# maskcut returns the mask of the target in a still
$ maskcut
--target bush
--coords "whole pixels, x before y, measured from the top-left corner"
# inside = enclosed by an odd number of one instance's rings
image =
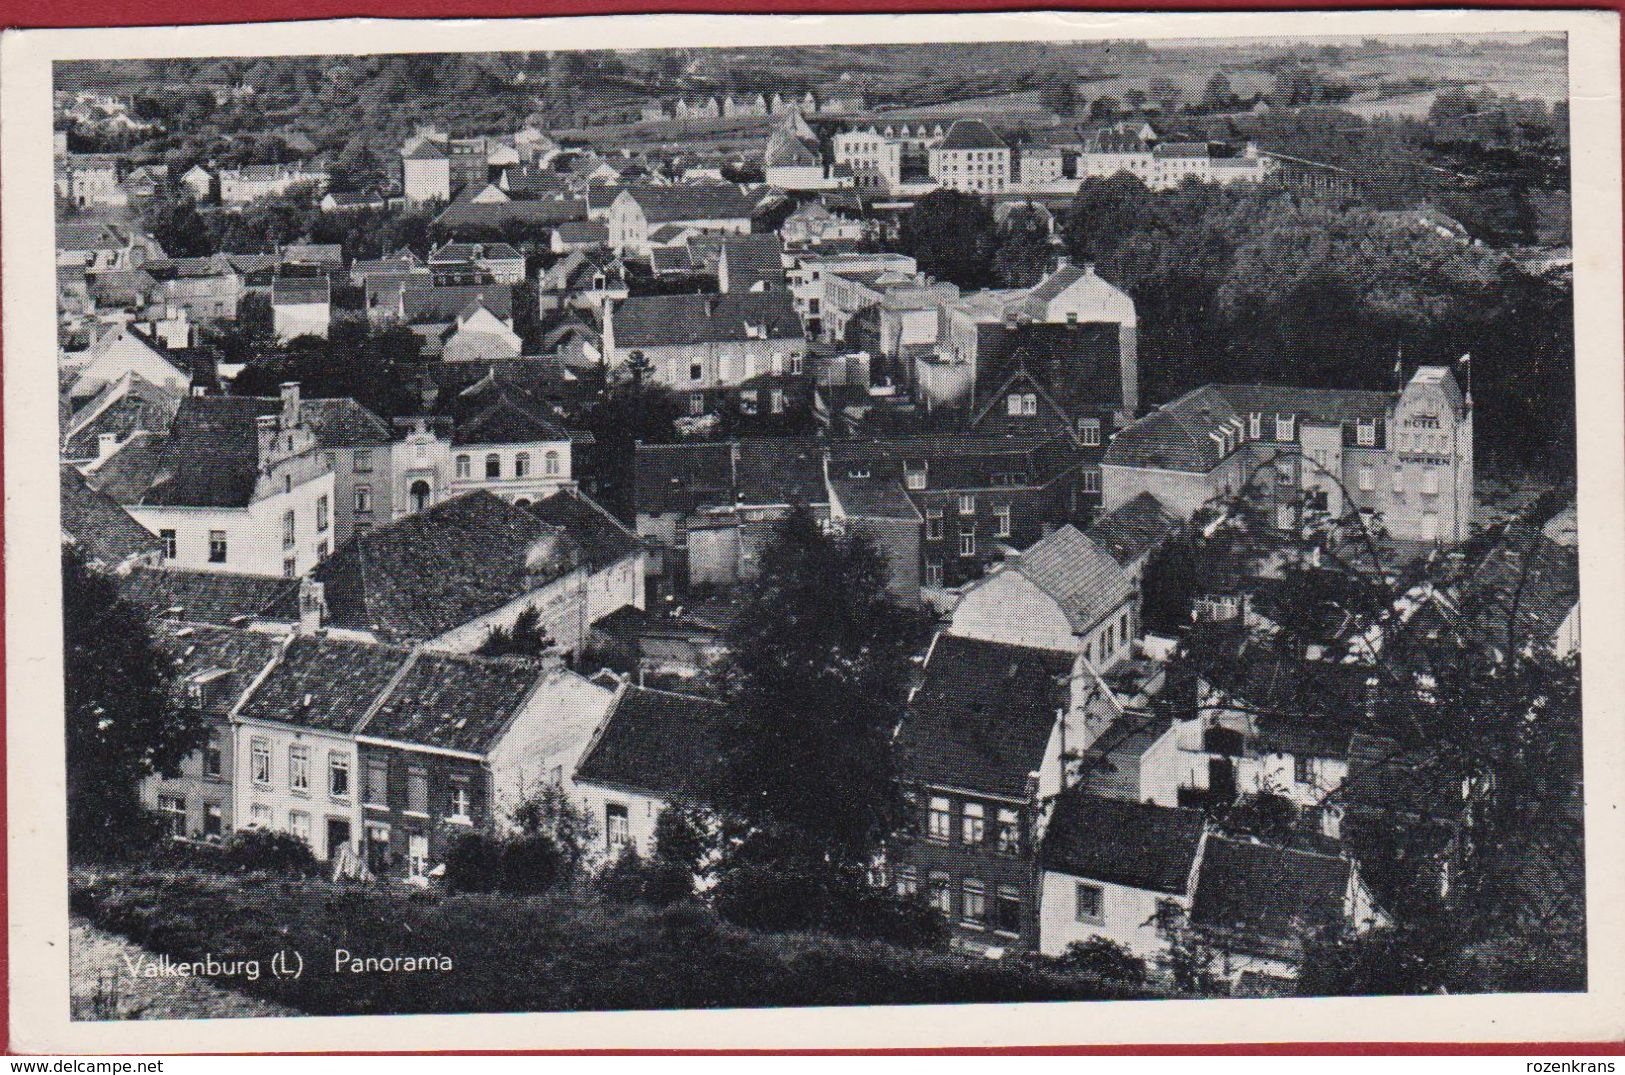
[[[648,861],[642,858],[629,846],[622,855],[599,875],[598,885],[606,897],[618,903],[640,902],[662,907],[687,899],[693,895],[693,874],[683,866],[657,857]]]
[[[459,893],[488,893],[498,891],[515,894],[535,894],[551,888],[564,874],[565,857],[552,839],[544,835],[531,833],[502,838],[479,832],[462,832],[453,837],[445,854],[443,883],[449,891]]]
[[[449,843],[443,860],[444,870],[442,882],[449,891],[460,893],[489,893],[500,887],[504,878],[503,847],[496,838],[481,832],[466,832],[454,836]]]
[[[256,828],[237,831],[228,839],[223,848],[223,857],[228,867],[247,872],[261,872],[300,875],[313,875],[319,871],[318,863],[309,845],[301,838],[289,833]]]
[[[920,900],[901,898],[858,877],[835,873],[787,870],[765,865],[738,867],[724,874],[713,891],[713,904],[721,918],[744,927],[771,932],[812,931],[870,939],[908,947],[935,947],[946,943],[949,935],[943,916]]]
[[[537,833],[512,836],[501,843],[501,878],[500,887],[503,891],[519,894],[541,892],[553,886],[566,873],[567,859],[557,842],[545,835]]]
[[[1073,941],[1056,961],[1064,968],[1093,975],[1103,980],[1143,986],[1149,978],[1145,960],[1134,955],[1126,946],[1102,936],[1094,936],[1085,941]]]

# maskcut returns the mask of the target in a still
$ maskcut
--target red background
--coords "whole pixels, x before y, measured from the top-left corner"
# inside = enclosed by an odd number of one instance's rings
[[[1158,11],[1423,9],[1443,6],[1427,0],[1408,0],[1362,3],[1345,0],[1217,0],[1157,0],[1153,3],[1015,3],[985,0],[888,0],[882,5],[855,0],[542,0],[265,0],[250,4],[234,0],[55,0],[49,3],[0,0],[0,27],[71,27],[288,21],[350,17],[426,18],[463,17],[501,18],[624,13],[753,13],[762,14],[1068,10],[1154,10]],[[1267,1055],[1625,1055],[1624,1040],[1584,1043],[1266,1043],[1201,1046],[1164,1045],[1079,1047],[1061,1045],[1029,1048],[940,1050],[948,1054],[1048,1055],[1069,1054],[1180,1056],[1218,1054]],[[1625,0],[1480,0],[1473,8],[1601,10],[1625,11]],[[0,1027],[0,1046],[10,1053],[6,931],[0,931],[0,1005],[8,1015]],[[0,825],[4,822],[6,773],[0,768]],[[0,910],[4,909],[6,860],[0,856]],[[4,684],[4,640],[0,637],[0,689]],[[487,1055],[470,1049],[440,1055]],[[0,582],[0,616],[4,611],[4,585]],[[604,1055],[625,1054],[618,1050],[603,1050]],[[0,540],[5,521],[0,508]],[[879,1054],[886,1050],[851,1050]]]

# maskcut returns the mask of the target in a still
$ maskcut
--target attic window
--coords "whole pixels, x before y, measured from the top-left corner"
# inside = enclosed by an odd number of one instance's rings
[[[1292,414],[1283,416],[1277,415],[1275,422],[1276,429],[1275,440],[1285,442],[1295,440],[1295,418]]]
[[[1371,446],[1375,444],[1376,436],[1375,422],[1362,420],[1358,423],[1357,432],[1357,443],[1362,446]]]

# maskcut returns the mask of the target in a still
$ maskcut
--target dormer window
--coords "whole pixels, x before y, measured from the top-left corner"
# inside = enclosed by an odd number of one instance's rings
[[[1262,414],[1255,412],[1249,415],[1249,439],[1256,441],[1262,438]]]
[[[1357,443],[1361,446],[1374,446],[1376,439],[1376,429],[1374,421],[1359,421],[1357,429]]]
[[[1277,415],[1275,422],[1275,440],[1282,442],[1290,442],[1295,440],[1295,417],[1291,415],[1281,416]]]
[[[1101,424],[1099,418],[1083,418],[1078,421],[1079,432],[1081,441],[1084,446],[1098,446],[1101,442]]]
[[[923,465],[919,468],[905,468],[905,487],[910,490],[924,490],[927,485],[927,471]]]

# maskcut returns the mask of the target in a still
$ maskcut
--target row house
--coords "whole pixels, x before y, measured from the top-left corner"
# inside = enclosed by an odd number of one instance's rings
[[[1264,499],[1266,508],[1282,527],[1296,526],[1306,512],[1324,512],[1337,519],[1357,512],[1371,527],[1396,539],[1455,545],[1468,537],[1474,515],[1472,402],[1447,366],[1423,366],[1396,392],[1292,388],[1256,385],[1212,385],[1196,389],[1136,421],[1113,439],[1102,463],[1103,506],[1107,511],[1147,491],[1184,519],[1216,498],[1248,492]]]
[[[141,268],[157,282],[158,290],[155,296],[170,308],[184,310],[191,320],[201,322],[234,321],[244,288],[242,278],[224,257],[216,255],[209,257],[158,259],[146,261]]]
[[[613,375],[624,378],[634,355],[641,356],[649,379],[686,397],[690,415],[703,415],[722,405],[734,408],[742,415],[772,417],[805,412],[811,401],[806,359],[808,346],[803,327],[788,291],[736,292],[720,295],[636,296],[606,305],[603,335],[605,359]]]
[[[118,189],[123,163],[119,158],[107,155],[85,154],[70,154],[55,164],[55,192],[57,198],[82,208],[96,203]]]
[[[310,578],[323,586],[314,621],[348,637],[398,644],[422,645],[439,652],[472,653],[496,630],[509,628],[527,610],[534,611],[561,655],[578,652],[595,617],[644,601],[645,550],[631,535],[602,525],[602,513],[591,516],[558,509],[559,523],[546,520],[554,509],[512,504],[483,490],[453,498],[357,535],[312,570]],[[285,623],[300,618],[294,594],[286,594],[265,613]]]
[[[447,242],[431,249],[426,263],[432,271],[446,267],[470,266],[479,270],[501,285],[522,283],[526,277],[526,264],[524,255],[507,243],[465,243]]]
[[[262,198],[286,194],[295,187],[310,186],[319,193],[324,190],[329,180],[329,172],[301,163],[287,164],[264,164],[246,165],[240,168],[220,170],[217,177],[220,199],[223,204],[241,206]]]
[[[333,477],[334,489],[333,512],[334,548],[373,525],[373,520],[392,518],[393,490],[390,478],[393,439],[391,427],[375,413],[350,398],[303,399],[300,411],[314,432],[316,448],[321,452]]]
[[[726,747],[726,707],[712,699],[662,690],[647,689],[624,681],[618,686],[605,714],[572,774],[572,793],[596,824],[602,843],[596,850],[604,861],[613,862],[629,850],[647,859],[655,850],[655,825],[668,805],[700,799],[709,776],[722,766]]]
[[[193,395],[182,401],[168,433],[143,449],[126,445],[102,464],[87,470],[87,479],[117,497],[141,524],[161,537],[166,562],[178,567],[289,577],[306,574],[333,549],[333,474],[317,447],[315,431],[303,412],[297,385],[289,384],[279,399]]]
[[[895,138],[888,138],[871,126],[865,129],[839,132],[831,137],[831,150],[835,163],[847,166],[852,172],[855,189],[879,195],[889,195],[899,187],[902,181],[902,146]]]
[[[825,329],[824,314],[827,302],[826,277],[838,276],[850,277],[854,274],[893,274],[895,278],[915,278],[918,272],[917,261],[907,255],[895,253],[842,252],[797,254],[787,272],[787,283],[794,299],[797,313],[801,316],[809,334],[827,339],[844,333],[844,319],[841,334],[831,332]]]

